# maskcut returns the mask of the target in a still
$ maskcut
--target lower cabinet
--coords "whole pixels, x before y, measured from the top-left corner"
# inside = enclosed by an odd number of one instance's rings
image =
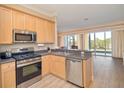
[[[84,80],[83,84],[84,82],[84,87],[89,87],[90,85],[93,81],[93,60],[94,59],[90,58],[86,60],[83,60],[83,82]]]
[[[61,78],[66,79],[65,66],[65,57],[58,56],[52,55],[46,55],[48,56],[43,56],[42,59],[42,76],[43,76],[50,73],[55,75]]]
[[[11,62],[11,63],[0,64],[0,87],[5,88],[15,88],[16,86],[16,80],[15,69],[16,71],[15,66],[15,62]]]
[[[61,78],[65,79],[66,78],[65,67],[65,57],[57,56],[52,55],[54,56],[52,56],[53,62],[50,63],[53,65],[51,68],[51,73],[55,74],[55,75],[60,77]],[[52,63],[53,63],[54,64],[52,64]]]
[[[43,56],[42,59],[42,76],[44,76],[50,73],[50,58],[51,60],[50,55],[46,55],[48,56]]]
[[[50,73],[56,75],[57,74],[56,71],[56,63],[55,58],[52,54],[51,56],[50,65]]]

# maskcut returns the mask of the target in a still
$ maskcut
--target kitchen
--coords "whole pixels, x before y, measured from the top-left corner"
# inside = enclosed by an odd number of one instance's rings
[[[92,52],[87,50],[70,50],[62,48],[60,50],[57,46],[57,32],[56,21],[55,17],[50,17],[43,15],[40,14],[30,9],[25,8],[18,5],[0,5],[0,58],[1,56],[0,63],[0,87],[3,88],[25,88],[29,87],[34,84],[46,77],[47,75],[51,74],[65,81],[70,82],[80,87],[89,87],[89,86],[93,81],[93,65]]]
[[[62,88],[84,88],[82,89],[91,88],[124,88],[124,66],[124,20],[124,11],[123,13],[124,5],[122,4],[79,4],[81,5],[75,4],[27,4],[0,4],[0,88]]]

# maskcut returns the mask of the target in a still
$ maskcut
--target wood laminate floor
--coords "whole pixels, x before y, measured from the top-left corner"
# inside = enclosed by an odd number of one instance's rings
[[[114,59],[110,57],[100,57],[96,56],[98,57],[94,57],[94,80],[92,84],[91,83],[90,88],[124,88],[124,66],[122,61],[124,60],[120,59]],[[36,83],[29,87],[32,88],[79,88],[79,87],[63,80],[59,78],[52,75],[49,75],[43,78],[42,79],[42,80]]]
[[[77,88],[75,87],[79,88],[78,87],[70,83],[55,76],[50,74],[51,75],[48,75],[42,78],[42,80],[36,83],[29,87],[32,88]]]

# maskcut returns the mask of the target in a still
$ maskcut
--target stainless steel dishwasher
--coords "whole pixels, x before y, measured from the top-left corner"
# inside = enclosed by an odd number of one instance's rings
[[[67,81],[71,82],[72,83],[81,87],[85,87],[83,85],[83,74],[82,76],[83,72],[82,73],[83,69],[82,60],[71,58],[67,58],[66,67],[66,69],[67,73],[66,71],[67,75]]]

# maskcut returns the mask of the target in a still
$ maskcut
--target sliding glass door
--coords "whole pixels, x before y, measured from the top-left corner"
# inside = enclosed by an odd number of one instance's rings
[[[111,37],[111,32],[109,31],[110,32],[105,32],[106,36],[105,34],[106,38],[105,40],[107,41],[105,41],[106,43],[106,55],[108,56],[112,56],[112,50]]]
[[[95,50],[95,34],[94,33],[90,33],[89,36],[89,47],[91,51],[96,51]],[[94,53],[96,52],[92,52]]]
[[[101,32],[89,33],[89,49],[92,51],[94,51],[94,54],[97,55],[101,55],[106,56],[104,55],[111,56],[111,31],[106,31],[108,32]]]
[[[105,36],[104,32],[99,32],[95,33],[95,41],[96,51],[96,55],[105,55]]]

